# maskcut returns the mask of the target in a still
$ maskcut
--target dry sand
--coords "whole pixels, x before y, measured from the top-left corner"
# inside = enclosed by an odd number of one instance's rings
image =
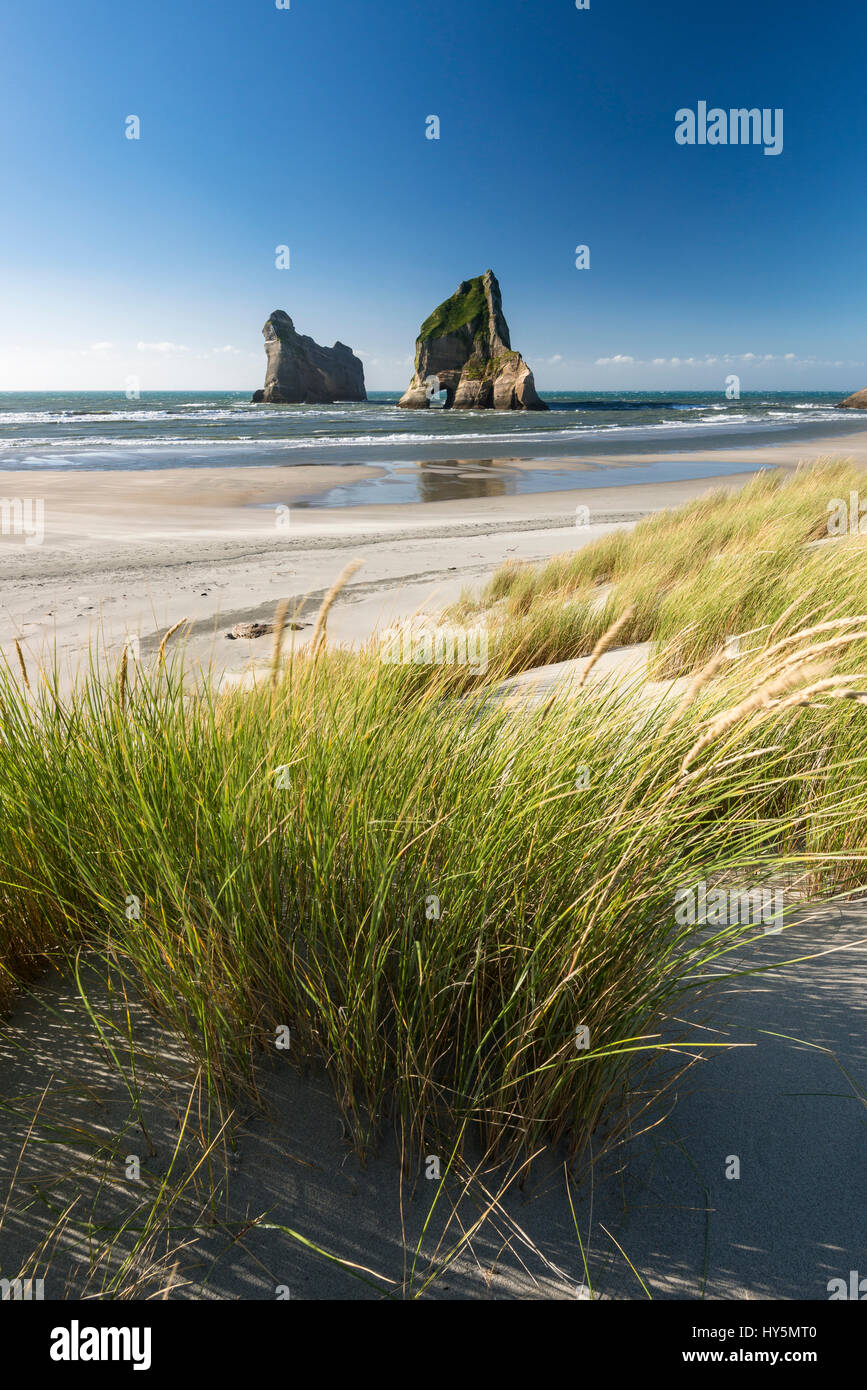
[[[181,617],[194,619],[191,652],[237,670],[257,654],[256,643],[228,642],[221,634],[236,621],[269,619],[278,600],[292,597],[309,614],[348,557],[366,561],[332,613],[331,636],[357,644],[391,617],[448,602],[507,558],[541,559],[720,485],[739,488],[758,462],[785,467],[841,449],[820,443],[811,449],[746,451],[743,473],[695,481],[332,512],[293,510],[292,503],[315,487],[374,475],[370,469],[205,469],[129,474],[39,475],[48,528],[43,546],[25,547],[19,537],[0,539],[1,643],[21,635],[32,655],[55,633],[60,651],[74,656],[102,616],[114,641],[138,632],[143,642]],[[863,1122],[867,1067],[864,1026],[867,921],[862,907],[826,908],[781,935],[760,938],[744,963],[793,962],[780,971],[733,981],[714,1038],[743,1045],[727,1056],[714,1051],[681,1083],[674,1113],[630,1145],[626,1170],[621,1149],[572,1197],[597,1293],[618,1299],[645,1297],[627,1258],[656,1298],[827,1299],[827,1281],[858,1267],[867,1238]],[[211,1209],[191,1188],[177,1200],[175,1244],[187,1243],[143,1281],[143,1297],[172,1279],[173,1297],[273,1299],[284,1285],[295,1299],[407,1297],[416,1243],[421,1245],[414,1291],[457,1236],[444,1199],[425,1230],[436,1184],[404,1176],[391,1138],[362,1169],[344,1141],[334,1097],[309,1058],[301,1068],[268,1066],[261,1078],[268,1114],[240,1115],[239,1158],[218,1179],[221,1197]],[[83,1224],[128,1216],[166,1172],[191,1078],[182,1053],[142,1008],[134,1010],[136,1040],[154,1059],[139,1072],[152,1148],[73,988],[62,978],[42,983],[0,1035],[0,1100],[5,1108],[0,1153],[0,1271],[16,1273],[47,1236],[56,1258],[37,1255],[29,1272],[47,1275],[46,1298],[99,1294]],[[523,1188],[514,1186],[429,1295],[442,1298],[573,1298],[585,1278],[559,1157],[549,1154]],[[282,1226],[372,1273],[367,1284],[276,1227]],[[477,1183],[459,1206],[465,1230],[489,1200]],[[523,684],[530,699],[570,674],[555,667]],[[128,1153],[141,1154],[144,1188],[127,1181],[122,1163]],[[867,435],[847,439],[845,454],[867,462]],[[21,474],[0,475],[0,495],[21,494]],[[20,1149],[40,1104],[37,1138],[19,1165]],[[290,507],[288,526],[275,526],[274,496]],[[577,504],[591,508],[591,525],[574,526]],[[69,1201],[74,1204],[62,1232],[48,1236]],[[725,1178],[732,1154],[741,1160],[740,1179]],[[709,1034],[690,1024],[696,1055]],[[635,648],[625,664],[635,671],[646,654]],[[117,1146],[101,1181],[105,1144]],[[738,463],[737,450],[711,457]]]
[[[577,548],[615,526],[629,526],[647,512],[676,505],[720,486],[737,490],[759,465],[793,468],[799,460],[842,452],[834,440],[806,446],[690,453],[689,460],[707,465],[711,476],[687,481],[596,487],[426,503],[364,505],[341,509],[300,507],[294,504],[314,493],[380,476],[382,470],[366,466],[206,468],[140,471],[0,473],[0,496],[34,495],[44,499],[45,533],[42,544],[27,544],[22,536],[0,536],[0,646],[18,636],[32,659],[55,647],[62,656],[79,654],[101,624],[102,640],[112,647],[135,634],[145,655],[169,625],[188,618],[190,657],[235,672],[266,656],[267,640],[228,642],[224,633],[237,622],[270,619],[279,600],[289,599],[302,620],[311,616],[345,560],[357,555],[365,563],[339,599],[329,622],[332,640],[360,645],[380,625],[418,610],[446,606],[467,586],[476,586],[506,559],[538,560]],[[653,465],[653,456],[635,455],[593,461],[612,475],[631,464]],[[867,432],[846,438],[845,455],[867,463]],[[557,470],[573,470],[586,481],[587,461],[556,460]],[[743,461],[745,471],[714,476],[713,462],[729,467]],[[510,466],[530,473],[551,463],[538,460]],[[589,524],[577,525],[577,507],[589,508]]]
[[[712,1029],[695,1008],[679,1034],[689,1041],[681,1056],[703,1057],[637,1125],[635,1139],[571,1176],[571,1197],[596,1297],[623,1299],[654,1299],[828,1299],[828,1282],[861,1267],[867,1236],[867,1171],[863,1162],[864,1098],[867,1088],[867,912],[863,903],[820,908],[778,935],[761,936],[727,967],[782,967],[724,984]],[[468,1187],[450,1175],[443,1185],[402,1169],[394,1137],[387,1130],[376,1153],[362,1166],[347,1145],[331,1086],[309,1059],[285,1054],[260,1068],[263,1110],[238,1111],[235,1155],[194,1176],[198,1145],[183,1142],[163,1199],[165,1239],[131,1265],[125,1283],[141,1275],[137,1296],[206,1299],[295,1299],[572,1299],[585,1297],[586,1280],[560,1153],[548,1152],[492,1206],[506,1175],[484,1169]],[[194,1077],[181,1051],[141,1006],[132,1009],[142,1110],[137,1113],[69,979],[44,981],[0,1032],[0,1274],[45,1277],[45,1299],[99,1297],[104,1273],[97,1253],[128,1222],[138,1226],[170,1168]],[[99,1013],[126,1028],[123,1011],[85,971],[84,982]],[[141,1160],[140,1178],[128,1178],[129,1155]],[[114,1266],[132,1238],[120,1233]],[[443,1270],[443,1258],[459,1246],[453,1265]]]

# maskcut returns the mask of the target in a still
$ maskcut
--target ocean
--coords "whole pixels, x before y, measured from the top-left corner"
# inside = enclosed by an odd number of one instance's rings
[[[374,392],[367,402],[319,406],[251,405],[249,392],[161,392],[127,401],[123,393],[0,393],[0,469],[136,469],[187,466],[342,463],[391,464],[437,460],[582,459],[592,464],[593,454],[669,452],[685,458],[690,450],[785,443],[837,435],[845,449],[845,435],[865,427],[862,414],[834,408],[849,387],[838,392],[745,393],[737,400],[727,400],[721,392],[543,393],[549,412],[397,411],[398,393]]]

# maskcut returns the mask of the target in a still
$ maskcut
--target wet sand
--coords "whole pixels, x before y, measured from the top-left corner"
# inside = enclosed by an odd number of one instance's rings
[[[34,660],[52,646],[62,655],[81,653],[99,625],[109,647],[134,634],[146,653],[168,626],[187,618],[190,656],[237,672],[253,659],[267,659],[268,639],[228,642],[224,632],[236,623],[271,618],[278,602],[287,598],[301,619],[312,614],[346,561],[356,555],[365,562],[334,608],[328,627],[332,640],[360,645],[382,624],[420,609],[440,608],[455,600],[465,586],[476,586],[507,559],[540,560],[575,549],[616,526],[630,526],[648,512],[675,506],[718,487],[739,489],[759,466],[793,468],[799,460],[841,454],[836,441],[824,440],[810,446],[695,452],[688,461],[640,455],[588,460],[515,462],[441,461],[436,465],[406,465],[397,485],[430,499],[399,504],[383,498],[383,488],[395,486],[394,468],[357,465],[32,473],[0,472],[0,497],[33,497],[44,504],[44,537],[40,545],[13,534],[0,536],[0,646],[18,637]],[[844,456],[867,464],[866,431],[848,437]],[[558,485],[533,492],[534,482],[555,470]],[[351,488],[351,505],[322,505],[343,499]],[[634,468],[656,481],[635,481]]]

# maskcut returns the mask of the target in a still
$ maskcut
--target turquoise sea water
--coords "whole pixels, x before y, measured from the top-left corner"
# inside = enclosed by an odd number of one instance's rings
[[[124,469],[187,466],[341,463],[390,463],[464,459],[592,459],[594,454],[665,452],[686,455],[692,450],[787,442],[821,436],[844,436],[864,426],[864,415],[835,409],[848,387],[837,393],[744,393],[739,400],[727,400],[721,392],[543,393],[549,412],[398,411],[396,393],[372,393],[368,402],[318,406],[252,406],[248,392],[191,392],[147,393],[129,400],[121,393],[0,393],[0,467],[28,470],[90,468]]]

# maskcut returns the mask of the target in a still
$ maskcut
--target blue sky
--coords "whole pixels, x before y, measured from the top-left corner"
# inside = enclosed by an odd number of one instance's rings
[[[587,11],[570,0],[441,0],[292,0],[288,11],[267,0],[46,1],[8,8],[0,23],[0,188],[0,389],[117,388],[136,374],[143,390],[259,386],[264,374],[261,326],[272,308],[286,308],[299,330],[329,344],[339,337],[363,356],[369,390],[406,386],[418,324],[461,281],[492,267],[499,277],[514,346],[525,354],[541,389],[717,388],[734,371],[744,389],[853,389],[867,384],[867,278],[864,267],[867,10],[855,0],[829,10],[800,0],[736,0],[702,8],[693,1],[591,0]],[[712,106],[783,109],[784,145],[777,157],[756,146],[680,146],[675,141],[675,112],[704,100]],[[590,270],[575,269],[576,245],[590,246]],[[276,246],[290,246],[290,270],[275,269]],[[127,116],[140,117],[141,139],[125,139]],[[440,140],[425,139],[427,116],[440,117]]]

